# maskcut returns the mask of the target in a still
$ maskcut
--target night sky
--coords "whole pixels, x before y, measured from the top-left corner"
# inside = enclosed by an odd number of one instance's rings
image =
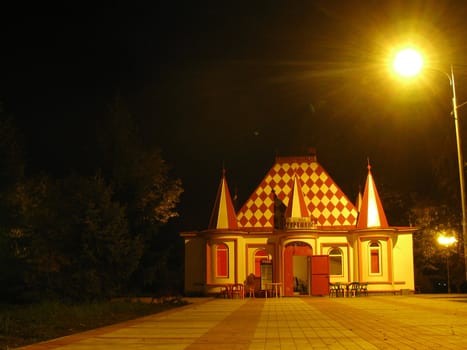
[[[399,81],[389,74],[387,66],[390,53],[401,43],[412,41],[428,52],[429,65],[445,72],[454,64],[459,104],[467,99],[467,2],[461,1],[261,1],[235,2],[213,1],[163,1],[139,6],[132,3],[97,8],[75,3],[58,7],[14,8],[2,11],[0,99],[6,112],[14,118],[25,137],[28,161],[33,170],[43,169],[62,176],[85,160],[90,147],[85,141],[111,101],[118,95],[126,101],[146,140],[160,147],[175,176],[183,179],[184,189],[177,229],[201,229],[207,226],[223,165],[232,192],[237,191],[240,205],[246,200],[273,164],[275,155],[305,155],[310,147],[316,148],[319,161],[352,201],[364,183],[369,158],[378,188],[404,192],[417,191],[434,197],[432,170],[439,158],[446,157],[449,171],[457,172],[454,126],[450,114],[451,92],[448,79],[439,71],[426,71],[420,79],[411,83]],[[460,117],[467,116],[467,110],[459,109]]]

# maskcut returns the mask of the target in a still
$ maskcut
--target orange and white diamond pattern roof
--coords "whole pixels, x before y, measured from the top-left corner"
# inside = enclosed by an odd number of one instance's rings
[[[277,157],[275,163],[260,184],[237,214],[237,220],[240,228],[272,228],[274,224],[274,195],[287,206],[289,201],[294,182],[295,174],[300,181],[306,205],[312,221],[318,226],[336,227],[341,226],[355,226],[357,222],[357,209],[324,169],[316,160],[316,156],[306,156],[304,157]]]

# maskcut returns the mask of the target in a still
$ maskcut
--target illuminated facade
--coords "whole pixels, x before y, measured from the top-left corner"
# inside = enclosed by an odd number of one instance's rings
[[[328,293],[329,282],[346,284],[352,282],[368,283],[368,292],[414,291],[414,281],[412,236],[415,227],[392,227],[388,224],[369,165],[364,192],[357,204],[352,203],[317,161],[316,155],[299,157],[277,157],[275,163],[243,206],[235,213],[225,174],[222,176],[209,225],[206,230],[180,233],[185,240],[185,293],[190,294],[211,294],[217,292],[222,284],[243,283],[248,275],[252,273],[263,281],[282,283],[284,295],[324,295]]]

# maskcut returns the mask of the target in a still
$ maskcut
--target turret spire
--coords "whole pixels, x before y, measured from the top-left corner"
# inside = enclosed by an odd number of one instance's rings
[[[223,165],[222,170],[222,176],[220,184],[218,190],[210,221],[208,228],[211,229],[236,229],[238,228],[236,215],[226,179],[225,174],[225,169]]]
[[[357,228],[367,228],[378,227],[385,228],[389,227],[383,207],[371,172],[371,166],[368,159],[368,174],[366,182],[357,225]]]

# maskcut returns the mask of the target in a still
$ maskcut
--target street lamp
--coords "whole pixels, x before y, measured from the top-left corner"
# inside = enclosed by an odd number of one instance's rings
[[[462,149],[462,145],[459,127],[458,109],[465,104],[457,105],[453,66],[451,64],[449,73],[442,71],[441,72],[446,75],[450,83],[452,90],[452,114],[454,118],[456,139],[459,177],[462,217],[462,234],[464,249],[464,255],[466,279],[467,281],[467,218],[465,192],[464,165]],[[423,61],[422,57],[418,51],[412,48],[407,48],[400,51],[396,54],[393,66],[394,70],[399,74],[406,77],[411,77],[417,75],[421,70],[423,66]]]
[[[450,295],[451,291],[451,285],[450,266],[449,260],[450,256],[450,252],[449,247],[457,242],[457,239],[453,236],[448,236],[440,235],[438,238],[438,243],[445,246],[446,248],[446,259],[447,279],[448,292]]]

